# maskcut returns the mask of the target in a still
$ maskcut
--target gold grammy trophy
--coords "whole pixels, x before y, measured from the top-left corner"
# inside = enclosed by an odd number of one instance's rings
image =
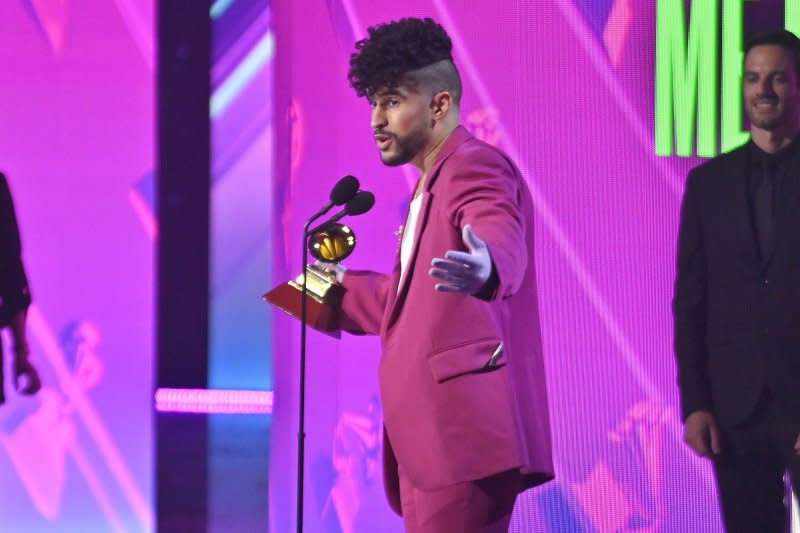
[[[307,324],[317,330],[339,338],[339,310],[344,290],[337,280],[335,273],[321,266],[308,265],[306,269],[307,309]],[[350,255],[355,247],[356,241],[355,234],[348,226],[341,224],[328,224],[310,235],[307,242],[309,253],[318,260],[325,263],[338,263]],[[303,273],[296,278],[276,287],[261,297],[299,320],[301,315]]]

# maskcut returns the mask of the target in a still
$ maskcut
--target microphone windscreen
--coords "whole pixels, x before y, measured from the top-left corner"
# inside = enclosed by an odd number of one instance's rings
[[[353,199],[357,193],[360,185],[358,179],[351,175],[348,175],[338,181],[331,191],[330,198],[331,203],[335,205],[344,205]]]
[[[348,215],[359,215],[365,213],[371,209],[375,202],[375,198],[374,194],[368,191],[361,191],[356,194],[354,198],[347,203],[345,210]]]

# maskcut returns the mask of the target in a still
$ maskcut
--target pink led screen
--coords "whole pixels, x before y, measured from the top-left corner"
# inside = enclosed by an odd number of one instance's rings
[[[274,221],[273,278],[275,282],[299,274],[299,238],[304,218],[319,209],[336,179],[351,173],[377,195],[376,209],[349,222],[359,241],[345,265],[390,272],[398,246],[395,230],[403,222],[410,189],[417,177],[414,169],[383,167],[371,136],[368,103],[357,98],[346,82],[348,57],[368,26],[406,16],[430,16],[442,24],[453,38],[455,60],[463,78],[462,121],[476,136],[500,147],[514,158],[529,182],[537,210],[536,257],[557,476],[554,481],[521,496],[512,523],[513,532],[721,531],[710,466],[692,455],[682,444],[672,340],[671,300],[678,212],[686,173],[700,158],[655,155],[656,2],[625,0],[427,0],[379,3],[369,0],[278,0],[272,4],[276,36]],[[402,524],[385,503],[381,477],[381,418],[377,385],[378,339],[344,336],[340,341],[312,332],[309,337],[305,515],[308,532],[401,531]],[[291,531],[294,523],[298,365],[298,328],[294,321],[275,313],[273,362],[275,386],[270,473],[270,513],[274,531]],[[783,7],[761,2],[782,23]],[[698,2],[670,2],[682,6]]]
[[[28,331],[33,360],[41,371],[44,387],[35,398],[20,397],[6,382],[7,401],[0,409],[0,530],[11,532],[144,532],[153,530],[152,479],[153,268],[155,228],[151,187],[154,162],[154,0],[3,0],[0,6],[0,168],[7,176],[15,201],[23,242],[23,254],[34,302],[29,312]]]
[[[246,302],[235,320],[222,313],[212,329],[211,385],[230,388],[274,387],[269,501],[272,532],[293,531],[294,517],[298,331],[295,323],[256,300],[266,287],[299,273],[298,235],[304,218],[324,204],[332,183],[350,173],[378,196],[375,210],[350,222],[359,240],[348,266],[389,271],[415,172],[381,166],[370,134],[368,106],[346,84],[347,58],[369,25],[406,16],[432,16],[449,30],[464,83],[463,122],[475,135],[506,150],[528,179],[537,209],[537,262],[557,474],[556,481],[521,496],[512,524],[514,532],[720,531],[710,467],[687,452],[680,439],[670,314],[678,208],[686,172],[699,158],[655,155],[656,2],[625,0],[424,0],[393,2],[361,0],[279,0],[258,3],[262,11],[217,59],[241,60],[241,70],[218,60],[210,112],[216,126],[214,215],[228,220],[213,227],[213,249],[229,262],[215,262],[215,309]],[[153,243],[157,230],[153,213],[154,83],[153,0],[3,0],[0,4],[0,169],[8,175],[21,224],[25,260],[34,296],[29,328],[34,357],[42,370],[46,388],[32,401],[12,394],[0,411],[0,529],[12,531],[146,532],[153,529],[151,459]],[[306,470],[306,531],[316,532],[402,531],[384,500],[380,464],[381,423],[377,381],[378,340],[346,336],[339,341],[312,332],[309,339]],[[221,21],[246,0],[213,2]],[[758,7],[780,22],[782,2],[761,1]],[[199,392],[189,403],[206,404],[211,400]],[[259,391],[255,405],[266,406],[267,391]],[[247,239],[230,239],[249,224]]]

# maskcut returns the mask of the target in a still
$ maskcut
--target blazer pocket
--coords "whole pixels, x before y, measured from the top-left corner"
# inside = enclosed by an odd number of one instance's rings
[[[440,383],[464,374],[491,371],[506,365],[506,359],[503,353],[503,344],[499,339],[492,337],[457,344],[432,353],[427,359],[429,366],[436,381]]]

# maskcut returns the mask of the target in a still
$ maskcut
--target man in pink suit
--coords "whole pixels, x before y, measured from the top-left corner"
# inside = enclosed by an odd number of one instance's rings
[[[497,149],[472,137],[459,123],[460,79],[451,55],[451,41],[441,26],[429,19],[404,19],[370,28],[368,38],[358,42],[350,64],[349,80],[359,95],[367,97],[372,105],[371,124],[382,161],[388,165],[413,164],[422,172],[403,233],[400,253],[392,275],[343,269],[338,273],[346,290],[342,305],[342,328],[355,334],[380,334],[383,352],[379,374],[384,416],[384,475],[387,495],[392,508],[402,515],[408,532],[506,532],[517,493],[553,478],[548,410],[538,313],[534,260],[532,203],[526,183],[512,161]]]

